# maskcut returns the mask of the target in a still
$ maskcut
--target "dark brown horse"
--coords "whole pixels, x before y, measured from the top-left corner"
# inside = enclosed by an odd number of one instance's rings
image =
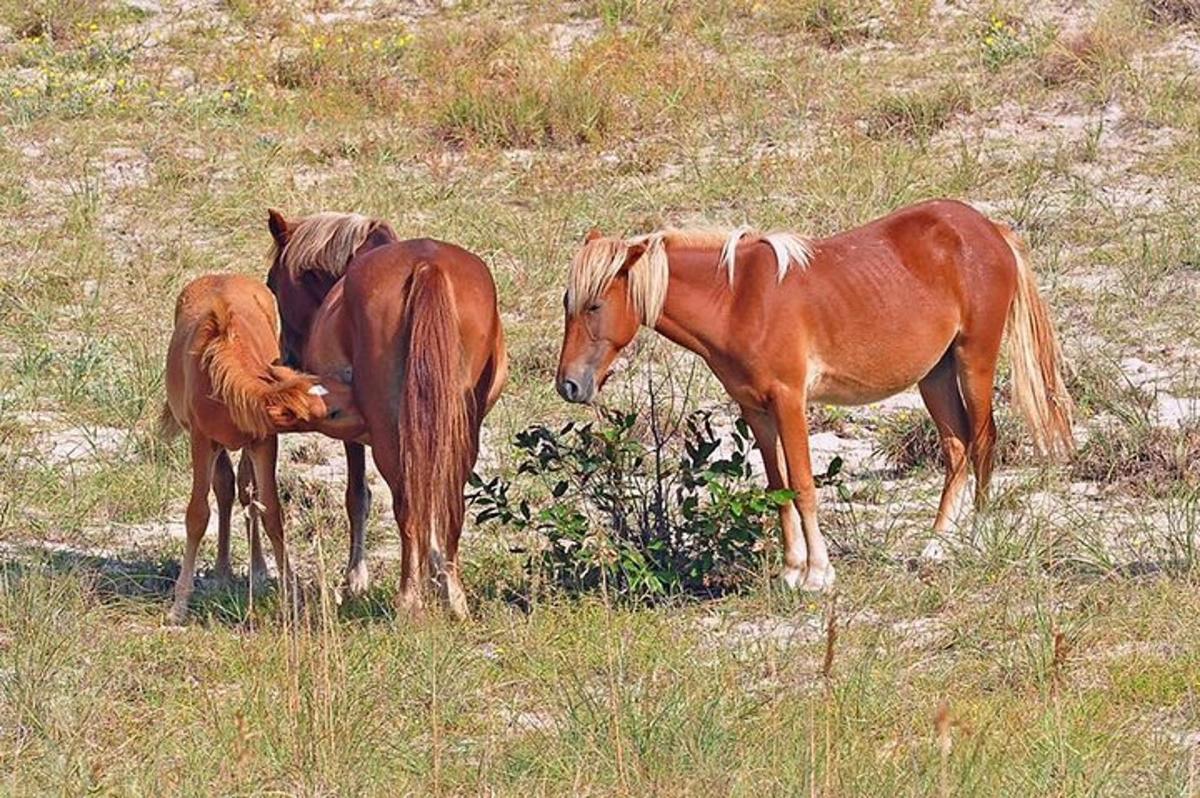
[[[457,552],[465,508],[463,490],[478,453],[481,423],[499,396],[507,375],[507,357],[492,277],[486,265],[476,256],[453,245],[424,238],[366,247],[360,244],[342,279],[333,284],[311,318],[299,360],[309,368],[352,376],[353,394],[366,404],[358,406],[366,425],[359,441],[371,444],[373,457],[393,496],[393,507],[402,542],[401,585],[397,603],[408,612],[420,609],[424,583],[436,579],[453,613],[461,617],[468,613],[459,575]],[[284,266],[293,245],[288,226],[271,223]]]
[[[807,401],[859,405],[883,399],[916,383],[940,434],[946,469],[944,488],[934,527],[935,539],[948,529],[971,462],[976,473],[976,506],[986,501],[996,435],[992,404],[994,375],[1006,325],[1009,333],[1014,395],[1041,452],[1060,455],[1072,450],[1071,402],[1061,379],[1059,346],[1021,243],[1009,228],[956,201],[932,201],[905,208],[854,230],[816,241],[786,233],[758,234],[744,228],[728,232],[668,230],[625,240],[590,234],[572,263],[566,295],[566,326],[557,377],[558,392],[570,402],[589,402],[603,384],[616,357],[644,324],[702,357],[738,404],[761,449],[769,486],[795,490],[795,503],[780,512],[786,584],[816,590],[832,587],[835,576],[818,523],[808,439]]]
[[[245,462],[251,462],[266,530],[273,547],[281,580],[289,576],[275,475],[278,432],[322,429],[336,435],[343,423],[351,430],[360,426],[346,383],[302,373],[278,364],[278,319],[274,297],[261,282],[239,275],[211,275],[196,279],[185,287],[176,302],[174,331],[169,346],[166,369],[167,402],[159,423],[166,436],[186,429],[190,439],[193,476],[191,497],[186,512],[187,542],[170,618],[182,623],[193,587],[196,556],[209,519],[208,493],[211,487],[218,498],[219,527],[218,575],[228,576],[228,546],[234,482],[228,451],[246,448]],[[259,550],[255,570],[261,568]]]

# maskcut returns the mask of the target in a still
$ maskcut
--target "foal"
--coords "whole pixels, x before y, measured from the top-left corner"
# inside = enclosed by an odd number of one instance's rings
[[[164,434],[184,430],[189,433],[192,459],[192,491],[186,514],[187,542],[169,619],[179,624],[186,616],[188,600],[193,590],[196,554],[209,520],[208,491],[215,487],[225,541],[221,548],[224,567],[228,569],[228,520],[233,498],[233,472],[226,452],[244,448],[252,464],[265,528],[271,542],[281,580],[289,577],[275,474],[278,432],[332,428],[359,423],[347,385],[335,380],[319,382],[319,378],[279,365],[278,318],[273,296],[263,283],[240,275],[209,275],[197,279],[185,287],[175,305],[175,327],[169,347],[166,368],[167,403],[161,418]]]
[[[793,489],[796,501],[780,511],[785,566],[781,577],[788,586],[820,591],[834,585],[835,576],[818,523],[805,408],[808,401],[852,405],[878,401],[916,383],[939,432],[945,463],[945,483],[934,526],[935,538],[949,529],[970,461],[976,474],[976,506],[986,501],[996,435],[992,406],[993,382],[1003,334],[1008,328],[1014,395],[1040,451],[1056,455],[1072,451],[1071,402],[1060,375],[1060,350],[1021,243],[1008,227],[991,221],[965,204],[945,200],[918,204],[834,237],[812,241],[787,233],[758,234],[744,227],[727,233],[670,229],[626,240],[590,235],[572,262],[565,299],[566,323],[557,377],[558,392],[570,402],[589,402],[603,384],[616,357],[643,324],[702,357],[740,407],[761,451],[769,487]]]

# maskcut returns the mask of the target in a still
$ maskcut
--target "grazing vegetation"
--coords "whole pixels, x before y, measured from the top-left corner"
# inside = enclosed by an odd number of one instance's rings
[[[1200,788],[1200,630],[1200,232],[1200,10],[1185,0],[985,3],[863,0],[336,3],[323,0],[0,0],[0,660],[0,791],[11,795],[100,793],[854,795],[1194,795]],[[668,224],[711,223],[829,235],[910,202],[941,194],[965,199],[1021,232],[1059,331],[1078,409],[1078,455],[1062,467],[1033,459],[1024,430],[1001,415],[1002,457],[987,510],[963,514],[940,565],[918,562],[940,491],[936,447],[915,390],[877,406],[815,412],[814,467],[823,475],[821,520],[839,558],[836,596],[784,594],[770,580],[778,556],[774,525],[753,536],[768,503],[721,389],[689,355],[647,333],[595,412],[567,406],[553,392],[566,264],[587,229],[633,234]],[[162,624],[180,555],[189,470],[185,444],[162,442],[155,432],[174,297],[188,280],[212,270],[264,275],[269,205],[291,214],[352,209],[387,219],[403,235],[444,237],[479,253],[495,271],[512,359],[508,391],[487,422],[474,518],[462,540],[473,620],[456,625],[435,611],[416,624],[392,616],[398,545],[385,489],[377,480],[367,548],[376,584],[366,599],[338,602],[346,544],[341,447],[308,435],[286,439],[279,474],[303,599],[201,580],[186,628]],[[656,429],[671,432],[669,545],[641,536],[639,512],[654,508]],[[551,439],[569,484],[561,496],[537,457]],[[681,444],[720,438],[703,465]],[[639,529],[636,547],[612,534]],[[693,436],[685,418],[712,425]]]

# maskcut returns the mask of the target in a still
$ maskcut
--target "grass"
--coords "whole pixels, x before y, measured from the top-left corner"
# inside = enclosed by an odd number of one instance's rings
[[[1161,425],[1157,400],[1198,396],[1196,336],[1200,101],[1187,42],[1196,22],[1186,3],[1105,0],[1093,6],[819,0],[418,5],[384,4],[360,13],[334,3],[249,0],[137,10],[121,2],[0,2],[0,507],[0,789],[6,793],[572,794],[1187,795],[1197,792],[1197,529],[1195,424]],[[820,409],[818,428],[909,465],[895,473],[849,467],[821,493],[821,520],[838,556],[840,593],[829,600],[783,594],[764,577],[743,596],[630,610],[599,596],[548,595],[522,567],[532,542],[504,530],[468,529],[463,546],[475,621],[454,626],[435,612],[415,626],[390,617],[396,541],[385,490],[377,487],[367,544],[376,587],[365,601],[333,605],[345,544],[340,448],[302,437],[280,462],[295,557],[310,593],[301,619],[289,618],[278,597],[203,586],[186,629],[160,623],[183,545],[167,525],[182,520],[188,456],[153,437],[173,301],[184,282],[206,271],[264,272],[266,210],[354,209],[386,218],[403,234],[441,236],[479,253],[494,269],[513,362],[508,391],[488,421],[485,472],[512,469],[511,435],[532,424],[587,418],[554,395],[564,269],[585,230],[623,233],[694,221],[833,234],[904,204],[939,194],[965,198],[1020,229],[1056,321],[1087,442],[1065,468],[1033,462],[1001,396],[1001,438],[1015,447],[996,475],[990,509],[958,518],[944,567],[916,564],[942,482],[925,417],[875,409]],[[644,335],[633,366],[606,388],[607,402],[632,407],[649,372],[689,385],[691,403],[729,412],[719,385],[675,347]],[[114,429],[122,442],[76,458],[53,457],[56,435],[104,442]],[[1162,372],[1143,384],[1126,365],[1133,357]]]

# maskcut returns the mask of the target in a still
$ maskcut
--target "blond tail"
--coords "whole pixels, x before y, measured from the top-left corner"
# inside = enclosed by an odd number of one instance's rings
[[[1035,278],[1028,264],[1026,246],[1007,225],[995,223],[1012,251],[1017,265],[1017,288],[1007,321],[1009,349],[1012,366],[1014,400],[1026,420],[1039,453],[1054,458],[1065,458],[1073,452],[1072,422],[1073,404],[1063,380],[1061,369],[1062,355],[1046,306],[1038,292]]]

